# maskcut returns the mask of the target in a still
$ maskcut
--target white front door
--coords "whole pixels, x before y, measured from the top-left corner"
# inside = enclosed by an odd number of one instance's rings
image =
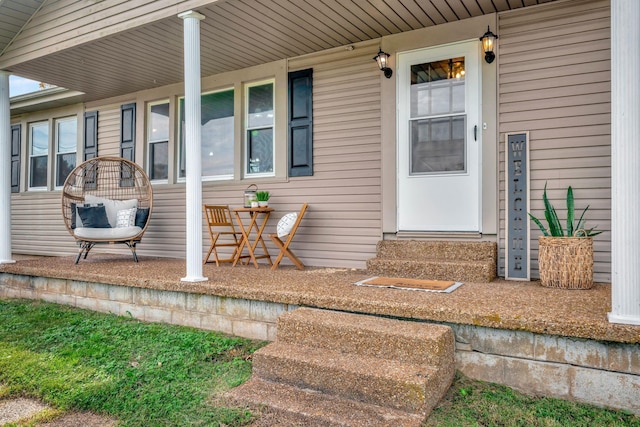
[[[481,140],[480,105],[480,49],[478,41],[469,41],[398,54],[398,231],[422,231],[481,232]]]

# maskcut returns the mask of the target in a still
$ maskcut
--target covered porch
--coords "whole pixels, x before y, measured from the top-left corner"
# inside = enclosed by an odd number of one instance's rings
[[[0,272],[5,275],[38,277],[43,279],[55,279],[61,283],[65,281],[96,283],[130,288],[206,295],[266,302],[296,307],[304,306],[425,321],[472,325],[509,330],[518,330],[577,338],[640,344],[640,327],[608,323],[607,314],[611,309],[611,284],[596,283],[591,290],[574,291],[541,287],[538,281],[520,282],[497,279],[490,283],[467,283],[450,293],[429,292],[355,286],[354,283],[369,278],[374,274],[364,270],[340,268],[310,268],[300,271],[291,266],[283,266],[273,272],[265,264],[257,269],[252,266],[238,266],[206,264],[202,267],[208,277],[208,281],[192,283],[181,281],[184,267],[184,259],[140,257],[140,262],[134,263],[128,253],[117,255],[96,253],[76,265],[73,257],[25,257],[14,264],[0,265]],[[32,297],[38,289],[30,287],[18,293],[8,291],[10,282],[5,279],[1,283],[6,297]],[[74,291],[65,286],[65,292],[72,298]],[[121,315],[126,315],[126,311],[106,310]],[[274,338],[268,335],[251,337],[267,339]],[[131,302],[142,308],[148,304]],[[73,298],[63,302],[73,304]]]
[[[286,266],[274,271],[264,267],[204,265],[204,271],[210,280],[196,283],[181,281],[185,260],[177,259],[142,257],[139,263],[133,263],[128,255],[95,254],[76,266],[73,257],[43,257],[20,259],[15,263],[0,265],[0,297],[38,299],[157,322],[165,322],[221,331],[235,335],[272,341],[276,339],[278,316],[302,307],[448,325],[455,332],[455,367],[470,377],[503,384],[535,394],[558,397],[640,413],[640,361],[637,350],[640,339],[640,326],[609,323],[607,316],[611,309],[611,284],[599,283],[589,290],[572,291],[544,288],[537,282],[515,282],[498,279],[490,283],[465,283],[451,293],[439,293],[355,286],[354,282],[373,276],[365,270],[338,268],[312,268],[302,271]]]
[[[323,162],[312,179],[290,180],[284,159],[269,185],[287,195],[286,204],[296,203],[303,189],[323,187],[326,216],[314,225],[313,248],[345,247],[356,241],[347,251],[355,258],[373,247],[374,238],[399,231],[393,219],[397,209],[385,197],[395,200],[395,138],[394,118],[395,80],[385,78],[375,69],[371,58],[379,48],[392,52],[391,63],[398,77],[397,55],[405,51],[467,39],[477,40],[488,24],[498,31],[503,48],[494,64],[482,64],[488,86],[484,94],[494,93],[498,101],[503,94],[494,82],[511,78],[507,68],[518,68],[518,61],[508,63],[508,55],[521,56],[524,63],[537,63],[537,55],[544,51],[562,59],[575,48],[561,45],[547,50],[547,39],[560,39],[550,34],[531,50],[532,38],[510,31],[503,18],[521,8],[544,13],[545,3],[576,8],[567,19],[588,7],[605,10],[611,37],[602,39],[604,51],[612,47],[611,63],[611,102],[603,104],[600,114],[605,117],[611,106],[611,167],[602,165],[604,185],[603,219],[611,220],[611,240],[603,243],[603,264],[610,262],[612,287],[610,321],[638,325],[638,283],[635,169],[638,149],[632,142],[638,125],[626,117],[638,109],[637,83],[628,70],[636,69],[637,53],[637,4],[631,1],[591,2],[536,2],[446,2],[452,13],[443,12],[430,3],[427,11],[416,7],[416,2],[391,2],[379,10],[375,7],[353,11],[334,1],[319,16],[312,1],[290,1],[275,5],[261,3],[258,12],[243,2],[190,1],[191,12],[173,5],[153,10],[152,2],[135,2],[139,8],[122,10],[116,21],[105,18],[90,26],[79,18],[97,10],[78,7],[69,16],[70,28],[78,29],[58,38],[38,36],[41,32],[14,32],[2,49],[0,88],[0,143],[3,163],[9,165],[11,116],[54,106],[37,102],[9,108],[8,79],[9,73],[46,81],[72,90],[82,110],[118,115],[122,105],[135,99],[142,110],[157,99],[170,97],[174,105],[184,95],[188,120],[198,123],[200,112],[189,113],[189,107],[198,107],[203,80],[207,91],[236,83],[216,80],[227,73],[267,65],[271,67],[249,77],[252,81],[278,74],[278,84],[285,84],[285,71],[311,66],[324,73],[324,81],[316,78],[317,87],[335,88],[334,65],[339,65],[348,86],[353,70],[342,61],[343,52],[362,52],[361,80],[370,88],[371,109],[359,110],[361,128],[348,127],[348,132],[372,131],[373,141],[354,148],[352,159],[363,158],[362,173],[350,183],[357,191],[358,207],[345,203],[355,195],[343,194],[344,176],[356,167],[340,158],[339,151],[351,133],[335,136],[332,128],[343,126],[334,105],[326,102],[323,114],[316,115],[316,142],[328,142],[313,149]],[[184,242],[187,281],[205,280],[199,264],[202,247],[200,204],[202,197],[198,132],[186,132],[185,157],[190,173],[182,192],[179,174],[174,172],[165,193],[167,219],[154,237],[157,250],[147,255],[161,254],[167,241]],[[59,238],[58,230],[47,228],[48,221],[23,221],[19,228],[10,217],[27,218],[35,205],[54,206],[47,197],[56,198],[51,170],[47,191],[33,191],[23,182],[20,194],[12,194],[8,166],[0,184],[0,236],[0,262],[11,262],[11,250],[16,250],[18,237],[30,243],[30,231]],[[484,191],[488,196],[483,206],[489,207],[483,236],[506,247],[501,219],[499,163],[494,171],[485,164]],[[497,119],[495,113],[506,114],[497,103],[483,115],[489,119],[485,142],[487,159],[498,161],[501,136],[510,129],[511,118]],[[56,13],[38,1],[15,28],[31,23],[55,34],[62,26],[30,21],[32,15]],[[564,180],[568,174],[551,166],[533,169],[537,183],[547,179]],[[253,19],[222,19],[257,15],[267,37],[256,42]],[[547,84],[538,69],[517,77],[525,87],[528,80]],[[238,173],[230,192],[245,186],[239,153],[234,163]],[[151,163],[143,140],[134,146],[138,163]],[[478,28],[452,31],[456,36],[447,34],[452,25],[470,18]],[[343,231],[361,225],[366,214],[366,229],[354,238]],[[589,106],[569,113],[589,123]],[[122,150],[113,138],[100,143],[111,151]],[[571,136],[584,142],[580,120]],[[530,28],[531,34],[541,34],[543,19]],[[287,158],[285,143],[277,147],[279,160]],[[187,207],[178,215],[174,207],[180,197]],[[139,114],[138,135],[144,134],[144,114]],[[586,163],[580,172],[592,176],[591,164]],[[326,240],[327,225],[336,230],[330,241]],[[323,60],[336,56],[341,58],[329,67]],[[171,138],[171,152],[178,152],[177,138]],[[596,135],[608,145],[609,131]],[[276,127],[285,132],[284,113]],[[606,77],[596,83],[608,92]],[[20,175],[24,182],[29,170],[23,165]],[[31,39],[35,50],[20,48]],[[525,120],[517,129],[528,129],[532,124]],[[559,133],[545,123],[546,133]],[[29,151],[22,147],[24,165]],[[336,98],[329,89],[324,99]],[[331,265],[325,257],[317,265]],[[544,70],[555,74],[560,66]],[[594,41],[584,43],[591,52]],[[177,161],[172,161],[170,170],[177,169]],[[602,127],[608,127],[608,118],[603,118]],[[210,195],[215,188],[210,184],[206,187]],[[241,148],[241,137],[236,138],[237,148]],[[533,104],[521,103],[528,111]],[[347,104],[342,111],[354,109]],[[518,54],[521,45],[528,48]],[[96,8],[110,6],[105,2]]]

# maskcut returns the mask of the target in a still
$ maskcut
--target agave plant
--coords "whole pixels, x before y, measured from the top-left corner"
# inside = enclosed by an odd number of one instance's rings
[[[554,207],[548,199],[546,189],[546,182],[543,194],[543,200],[545,208],[545,218],[548,225],[548,229],[543,225],[541,221],[530,213],[529,216],[541,230],[544,236],[561,237],[592,237],[602,233],[602,231],[594,231],[595,227],[587,229],[585,225],[586,221],[584,218],[589,206],[584,209],[576,223],[575,216],[575,211],[573,191],[571,186],[568,187],[566,199],[567,211],[566,229],[564,229]]]

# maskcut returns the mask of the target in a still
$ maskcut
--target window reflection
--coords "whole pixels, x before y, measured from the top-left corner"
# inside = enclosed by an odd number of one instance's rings
[[[55,185],[59,187],[63,186],[67,177],[76,166],[76,153],[78,141],[77,132],[77,120],[74,116],[73,118],[60,119],[56,121],[56,162]]]
[[[248,101],[246,125],[246,172],[248,175],[255,174],[272,174],[274,171],[274,162],[273,158],[274,148],[273,125],[274,127],[274,104],[273,81],[265,84],[259,84],[248,87],[247,91]]]
[[[458,57],[426,63],[411,65],[410,114],[410,139],[411,143],[410,162],[410,174],[450,173],[466,171],[466,150],[465,133],[466,125],[465,102],[465,57]]]
[[[201,130],[201,136],[202,176],[212,178],[233,178],[234,168],[234,89],[201,95],[201,113],[202,117]],[[184,138],[185,117],[184,110],[184,99],[180,99],[181,128],[180,137],[180,177],[186,177],[186,170]]]

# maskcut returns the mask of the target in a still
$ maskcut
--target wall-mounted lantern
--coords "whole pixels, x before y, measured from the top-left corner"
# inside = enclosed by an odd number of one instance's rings
[[[483,50],[485,54],[485,60],[487,63],[491,63],[494,61],[495,57],[494,49],[495,45],[495,40],[499,37],[491,32],[488,25],[487,31],[480,39],[482,42]]]
[[[378,66],[383,73],[386,78],[390,78],[392,75],[392,69],[388,67],[388,60],[390,55],[389,54],[384,52],[380,49],[378,53],[373,59],[377,62]]]

